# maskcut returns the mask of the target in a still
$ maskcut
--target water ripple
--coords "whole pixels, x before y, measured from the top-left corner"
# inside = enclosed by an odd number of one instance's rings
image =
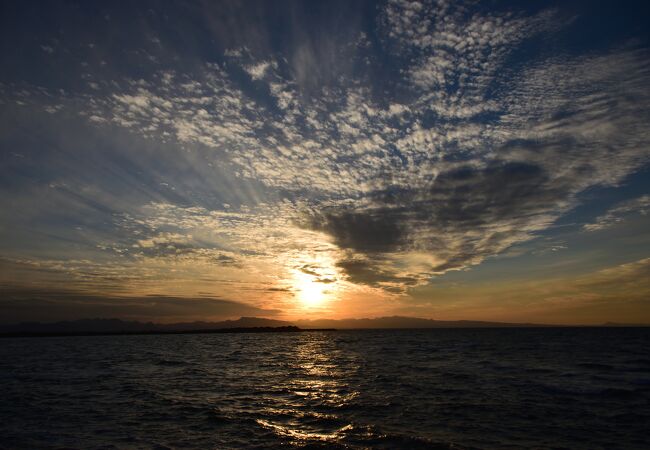
[[[114,336],[110,337],[6,339],[0,349],[2,396],[0,404],[0,444],[1,449],[64,448],[78,449],[275,448],[436,448],[650,448],[646,431],[650,420],[650,362],[645,353],[650,343],[650,330],[632,329],[525,330],[466,330],[352,331],[251,335]]]

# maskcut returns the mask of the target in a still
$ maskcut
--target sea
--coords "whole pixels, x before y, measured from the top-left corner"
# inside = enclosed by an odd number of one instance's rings
[[[650,448],[650,328],[524,328],[514,329],[345,330],[271,333],[12,338],[0,339],[0,449],[290,449],[294,448],[353,449],[646,449]]]

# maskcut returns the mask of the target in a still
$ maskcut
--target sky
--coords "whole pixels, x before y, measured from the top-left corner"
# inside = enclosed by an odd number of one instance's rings
[[[565,324],[650,323],[650,33],[647,2],[597,2],[329,1],[283,1],[1,2],[0,15],[0,322],[45,321],[101,317],[170,322],[259,316],[279,319],[395,316]]]

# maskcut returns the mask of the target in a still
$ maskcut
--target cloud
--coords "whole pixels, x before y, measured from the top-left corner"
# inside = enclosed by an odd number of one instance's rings
[[[375,287],[379,287],[394,293],[402,293],[404,286],[412,286],[418,283],[419,279],[406,276],[401,276],[393,270],[384,268],[375,260],[369,260],[357,258],[352,258],[339,261],[337,265],[344,270],[351,282],[360,284],[364,284]]]
[[[151,238],[138,240],[136,245],[141,248],[149,249],[159,247],[171,247],[175,248],[178,246],[182,247],[186,246],[191,239],[191,235],[187,236],[175,233],[161,233]]]
[[[580,278],[575,282],[579,286],[586,287],[591,289],[598,290],[603,289],[611,293],[621,294],[621,289],[630,292],[634,290],[636,295],[644,295],[650,291],[650,286],[648,280],[650,280],[650,258],[645,258],[640,260],[601,270],[590,276]]]
[[[586,224],[582,227],[586,231],[599,231],[613,226],[624,221],[629,216],[634,214],[647,215],[650,211],[650,195],[644,195],[635,199],[624,201],[609,210],[604,214],[596,218],[595,222]]]
[[[405,287],[415,280],[423,281],[435,274],[479,263],[488,256],[499,254],[515,243],[530,239],[536,231],[544,230],[559,216],[563,202],[567,202],[571,194],[571,183],[552,178],[543,167],[525,162],[497,161],[480,166],[465,165],[440,173],[431,183],[416,190],[389,189],[372,193],[373,205],[364,210],[341,208],[341,212],[328,212],[313,219],[312,226],[331,235],[338,247],[371,257],[342,263],[340,267],[344,268],[353,280],[388,280],[391,270],[386,267],[379,269],[373,268],[378,255],[388,256],[393,253],[423,252],[436,255],[438,262],[419,274],[410,276],[394,275],[394,281],[405,281]]]
[[[263,78],[268,69],[274,65],[274,62],[260,62],[246,67],[245,68],[246,72],[255,80],[259,80]]]
[[[400,229],[399,213],[389,209],[369,209],[364,211],[349,211],[343,210],[339,212],[326,213],[318,218],[314,218],[312,224],[313,228],[320,231],[324,231],[334,237],[334,241],[337,246],[344,249],[351,249],[365,253],[377,253],[393,251],[399,245],[405,234],[405,230]]]

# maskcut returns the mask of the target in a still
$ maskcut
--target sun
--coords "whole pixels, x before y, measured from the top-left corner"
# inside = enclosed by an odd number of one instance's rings
[[[326,294],[325,293],[325,286],[322,282],[315,281],[313,277],[309,275],[301,273],[295,273],[295,288],[298,294],[298,298],[304,306],[310,308],[319,306],[324,302]]]
[[[320,251],[295,254],[288,264],[288,278],[286,283],[290,285],[295,306],[304,313],[311,312],[324,312],[335,305],[341,290],[341,276],[332,255],[325,252]]]

